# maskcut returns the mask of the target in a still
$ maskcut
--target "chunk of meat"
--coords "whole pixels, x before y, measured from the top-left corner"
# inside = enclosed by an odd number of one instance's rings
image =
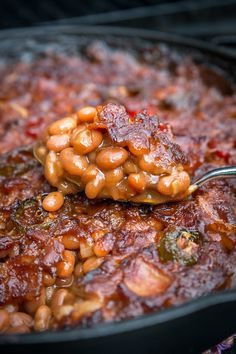
[[[129,265],[125,268],[124,273],[124,283],[129,290],[138,296],[144,297],[155,296],[159,295],[167,290],[171,283],[171,278],[163,273],[162,271],[150,264],[144,261],[141,257],[137,257],[137,258],[131,261]]]
[[[38,265],[31,263],[32,258],[27,258],[23,256],[19,256],[16,258],[11,259],[1,266],[0,271],[0,276],[1,280],[0,285],[0,304],[4,304],[10,301],[16,301],[20,299],[26,299],[30,300],[39,295],[41,285],[42,277],[42,273],[38,269]]]

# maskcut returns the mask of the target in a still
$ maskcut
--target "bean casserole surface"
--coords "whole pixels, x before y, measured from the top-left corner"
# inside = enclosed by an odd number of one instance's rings
[[[61,209],[47,212],[43,206],[44,198],[55,189],[45,180],[43,168],[33,155],[33,147],[41,138],[47,126],[62,117],[71,117],[84,107],[102,105],[109,111],[120,109],[133,120],[140,113],[144,121],[158,116],[158,129],[174,133],[172,151],[177,163],[183,164],[185,170],[193,180],[212,168],[228,165],[236,165],[236,92],[219,69],[198,63],[191,55],[178,52],[163,45],[146,46],[140,54],[110,47],[102,42],[92,42],[78,55],[68,55],[57,53],[48,53],[40,58],[9,63],[0,63],[0,195],[0,333],[23,333],[75,326],[88,327],[102,322],[119,321],[174,306],[215,291],[230,288],[235,285],[236,250],[236,211],[235,182],[231,180],[219,180],[210,182],[186,200],[156,206],[131,203],[123,203],[106,199],[90,199],[83,193],[67,194]],[[106,170],[106,160],[103,155],[98,162]],[[119,125],[115,128],[117,135],[121,129]]]

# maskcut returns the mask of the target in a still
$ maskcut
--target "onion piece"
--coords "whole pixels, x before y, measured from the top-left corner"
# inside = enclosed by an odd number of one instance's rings
[[[143,297],[156,296],[166,291],[170,285],[171,281],[170,277],[166,275],[160,270],[151,264],[146,262],[141,257],[137,257],[139,258],[133,260],[128,268],[125,269],[124,283],[128,289],[137,295]]]

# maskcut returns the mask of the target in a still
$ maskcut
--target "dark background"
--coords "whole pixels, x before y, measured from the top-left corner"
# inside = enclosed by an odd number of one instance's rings
[[[58,0],[55,1],[45,0],[36,1],[32,0],[1,0],[0,19],[0,28],[7,28],[37,25],[44,23],[57,23],[64,24],[68,23],[79,24],[104,24],[153,29],[195,37],[234,47],[236,42],[236,0],[184,0],[180,1],[176,0],[169,1],[159,0]]]
[[[149,29],[193,37],[206,41],[212,42],[217,45],[229,47],[236,51],[236,0],[174,0],[170,1],[156,0],[61,0],[54,1],[43,0],[0,0],[0,29],[5,29],[50,24],[61,24],[106,25],[120,26]],[[236,354],[236,344],[233,348],[227,350],[221,353],[228,354]]]

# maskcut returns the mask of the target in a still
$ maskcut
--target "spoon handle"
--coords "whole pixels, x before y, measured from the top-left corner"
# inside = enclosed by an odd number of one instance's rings
[[[225,167],[219,168],[212,170],[208,172],[195,182],[194,181],[194,185],[198,187],[211,180],[219,178],[231,178],[236,176],[236,166],[227,166]]]

